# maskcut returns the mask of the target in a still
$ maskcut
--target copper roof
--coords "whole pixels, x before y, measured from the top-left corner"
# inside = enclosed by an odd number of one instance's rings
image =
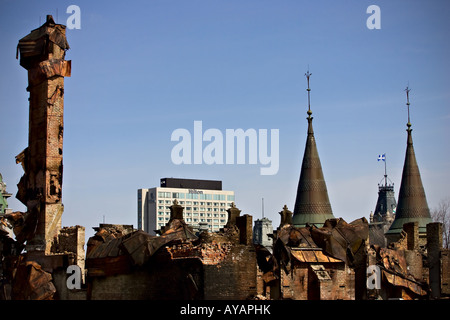
[[[398,201],[395,219],[387,233],[388,234],[396,234],[402,232],[403,224],[415,221],[419,222],[419,233],[426,233],[426,224],[427,224],[432,222],[427,201],[415,155],[412,138],[410,123],[408,123],[407,136],[407,146]]]
[[[308,133],[298,186],[294,210],[293,217],[293,225],[303,227],[307,223],[317,225],[318,227],[322,226],[327,219],[334,219],[326,185],[316,144],[312,123],[312,118],[308,112]]]

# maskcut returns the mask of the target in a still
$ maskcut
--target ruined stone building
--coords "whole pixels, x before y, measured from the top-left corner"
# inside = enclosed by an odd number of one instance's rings
[[[274,231],[263,227],[269,220],[256,220],[254,235],[252,215],[242,214],[233,201],[223,206],[226,216],[223,227],[214,232],[204,225],[195,230],[187,221],[186,208],[181,196],[170,194],[169,218],[159,225],[154,235],[129,225],[99,224],[94,236],[88,239],[85,253],[85,230],[83,226],[61,227],[62,203],[64,77],[70,76],[71,63],[65,60],[65,52],[69,47],[65,35],[65,28],[48,16],[46,22],[19,41],[20,64],[28,71],[28,90],[30,94],[29,146],[15,158],[24,170],[16,197],[26,205],[27,212],[9,212],[0,218],[0,299],[62,299],[96,300],[101,299],[210,300],[281,299],[306,300],[412,299],[437,299],[450,298],[449,277],[449,250],[442,249],[442,223],[432,223],[414,153],[409,118],[406,156],[395,219],[387,232],[387,241],[380,244],[369,242],[373,230],[364,217],[348,223],[343,219],[334,217],[329,200],[315,141],[309,104],[309,70],[306,75],[308,82],[308,132],[293,214],[285,204],[280,213],[280,226]],[[386,183],[380,193],[372,224],[392,214],[393,192]],[[270,240],[258,241],[265,234]]]
[[[394,207],[393,189],[386,185],[380,189],[376,210],[370,225],[370,247],[368,251],[368,265],[378,269],[381,273],[375,281],[380,285],[378,289],[369,289],[368,298],[392,299],[416,299],[449,297],[449,251],[442,248],[442,224],[432,222],[413,146],[411,124],[409,114],[409,89],[406,87],[408,112],[407,135],[407,145],[400,189],[395,215],[389,210],[389,206]],[[377,214],[377,210],[382,204],[386,209],[380,210],[381,214]]]
[[[16,158],[16,162],[22,165],[24,174],[20,180],[16,197],[26,206],[27,212],[13,212],[4,216],[2,220],[0,233],[2,240],[0,249],[2,257],[1,262],[2,298],[23,299],[46,299],[58,297],[57,289],[65,286],[66,270],[69,265],[78,264],[84,269],[84,227],[65,228],[61,231],[61,218],[63,211],[62,196],[64,108],[64,78],[71,75],[71,62],[64,59],[69,46],[65,36],[66,26],[54,22],[52,16],[47,16],[46,23],[18,41],[17,59],[20,53],[20,65],[28,71],[29,113],[29,131],[28,146]]]
[[[366,249],[368,234],[367,220],[363,218],[348,224],[342,219],[327,219],[322,227],[318,228],[313,225],[305,227],[296,227],[289,223],[282,223],[274,234],[275,242],[272,254],[263,248],[257,248],[259,270],[258,277],[258,294],[269,299],[320,300],[352,300],[364,298]],[[286,209],[279,213],[286,213]]]
[[[100,226],[95,236],[89,239],[86,259],[87,275],[87,299],[182,299],[186,300],[199,299],[215,300],[220,299],[243,300],[256,294],[256,255],[251,233],[252,217],[247,215],[240,216],[240,210],[233,205],[228,210],[228,223],[221,231],[214,233],[205,231],[197,236],[183,218],[183,208],[175,201],[171,208],[171,219],[161,231],[160,236],[152,236],[140,230],[125,229],[114,226]]]
[[[65,35],[65,26],[54,23],[52,16],[47,16],[47,21],[40,28],[33,30],[30,34],[19,40],[17,50],[20,55],[20,65],[28,71],[28,86],[26,90],[30,92],[29,103],[29,132],[28,147],[19,154],[16,158],[17,163],[21,163],[24,170],[24,174],[19,183],[17,197],[27,208],[28,218],[36,220],[36,233],[27,243],[27,251],[42,251],[49,254],[53,240],[61,226],[61,218],[63,211],[62,197],[63,151],[64,78],[71,75],[71,62],[64,59],[66,52],[69,48]]]

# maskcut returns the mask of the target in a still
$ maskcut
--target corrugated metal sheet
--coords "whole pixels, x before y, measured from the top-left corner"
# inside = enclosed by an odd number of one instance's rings
[[[300,262],[309,263],[342,263],[343,261],[326,255],[320,250],[291,250],[291,255]]]

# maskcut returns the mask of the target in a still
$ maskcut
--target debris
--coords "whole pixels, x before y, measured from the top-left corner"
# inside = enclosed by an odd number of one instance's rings
[[[26,261],[20,263],[17,268],[14,279],[12,283],[12,289],[11,296],[13,300],[52,300],[55,293],[56,293],[56,289],[52,281],[52,275],[49,273],[43,270],[39,264],[33,261]]]

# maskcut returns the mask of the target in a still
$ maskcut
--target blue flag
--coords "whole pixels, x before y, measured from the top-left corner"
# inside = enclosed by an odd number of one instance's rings
[[[381,161],[385,161],[386,156],[385,155],[384,153],[383,155],[379,155],[378,157],[378,161],[383,160]]]

